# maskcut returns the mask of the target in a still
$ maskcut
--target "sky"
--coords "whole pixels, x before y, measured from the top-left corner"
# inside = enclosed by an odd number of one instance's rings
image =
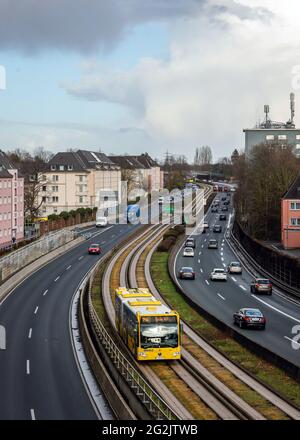
[[[0,148],[5,151],[20,148],[31,152],[40,145],[56,153],[73,147],[100,150],[107,154],[139,154],[146,151],[155,158],[162,159],[166,151],[193,159],[196,147],[210,145],[215,159],[230,155],[234,148],[244,149],[243,128],[250,128],[263,119],[263,105],[269,103],[271,119],[286,122],[289,118],[289,94],[294,91],[296,104],[296,125],[300,126],[300,63],[299,0],[169,0],[12,0],[0,0]]]

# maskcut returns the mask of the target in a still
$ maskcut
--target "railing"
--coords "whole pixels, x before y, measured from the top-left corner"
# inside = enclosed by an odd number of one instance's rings
[[[109,356],[117,370],[122,376],[131,389],[147,409],[154,419],[159,420],[176,420],[179,418],[164,401],[146,381],[131,363],[123,354],[105,328],[102,323],[97,313],[94,308],[91,298],[91,288],[95,271],[96,271],[99,266],[100,262],[93,271],[90,277],[88,285],[88,311],[90,323],[92,326],[98,344],[101,344]]]

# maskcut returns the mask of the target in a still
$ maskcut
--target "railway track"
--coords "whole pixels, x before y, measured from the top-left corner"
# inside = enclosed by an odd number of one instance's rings
[[[212,412],[217,419],[235,420],[242,419],[264,420],[266,417],[246,402],[223,383],[206,368],[188,351],[183,346],[182,353],[182,360],[164,364],[164,368],[172,370],[179,380],[183,382],[189,390],[197,396]],[[150,264],[151,256],[164,231],[170,226],[162,226],[150,227],[128,247],[119,251],[110,262],[104,275],[102,292],[106,310],[112,326],[114,322],[113,294],[110,281],[112,272],[118,261],[119,285],[131,288],[148,286],[153,294],[166,303],[153,284],[150,273]],[[286,416],[285,418],[300,420],[300,414],[298,410],[274,393],[233,364],[210,346],[196,333],[184,323],[184,336],[189,338],[224,368],[228,370],[235,378],[245,384],[265,399]],[[184,399],[176,398],[157,375],[151,365],[141,365],[139,362],[138,366],[144,375],[166,401],[179,418],[189,419],[194,418],[189,410],[181,403]]]

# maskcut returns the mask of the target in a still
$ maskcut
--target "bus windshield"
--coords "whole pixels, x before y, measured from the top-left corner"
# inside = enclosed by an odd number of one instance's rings
[[[178,329],[177,318],[174,316],[170,316],[168,317],[153,317],[141,318],[141,348],[160,347],[178,347]]]

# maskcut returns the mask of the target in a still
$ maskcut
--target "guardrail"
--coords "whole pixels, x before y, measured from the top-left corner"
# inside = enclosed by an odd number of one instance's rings
[[[102,346],[115,368],[132,391],[153,418],[157,420],[178,420],[177,416],[138,371],[124,355],[104,326],[99,317],[93,305],[91,297],[91,289],[94,276],[100,265],[106,261],[116,249],[116,247],[109,255],[100,260],[96,267],[92,271],[86,286],[87,289],[86,296],[87,307],[89,323],[92,328],[95,339],[98,345]]]
[[[230,238],[234,247],[236,251],[241,253],[245,260],[256,270],[254,271],[250,269],[252,268],[247,265],[248,270],[252,273],[255,278],[259,274],[264,276],[270,279],[274,285],[288,293],[298,299],[300,298],[300,292],[299,288],[293,287],[283,280],[287,279],[286,278],[286,274],[281,271],[275,271],[271,273],[264,267],[259,264],[247,251],[240,242],[234,234],[232,227],[229,232],[229,236],[225,238]]]

